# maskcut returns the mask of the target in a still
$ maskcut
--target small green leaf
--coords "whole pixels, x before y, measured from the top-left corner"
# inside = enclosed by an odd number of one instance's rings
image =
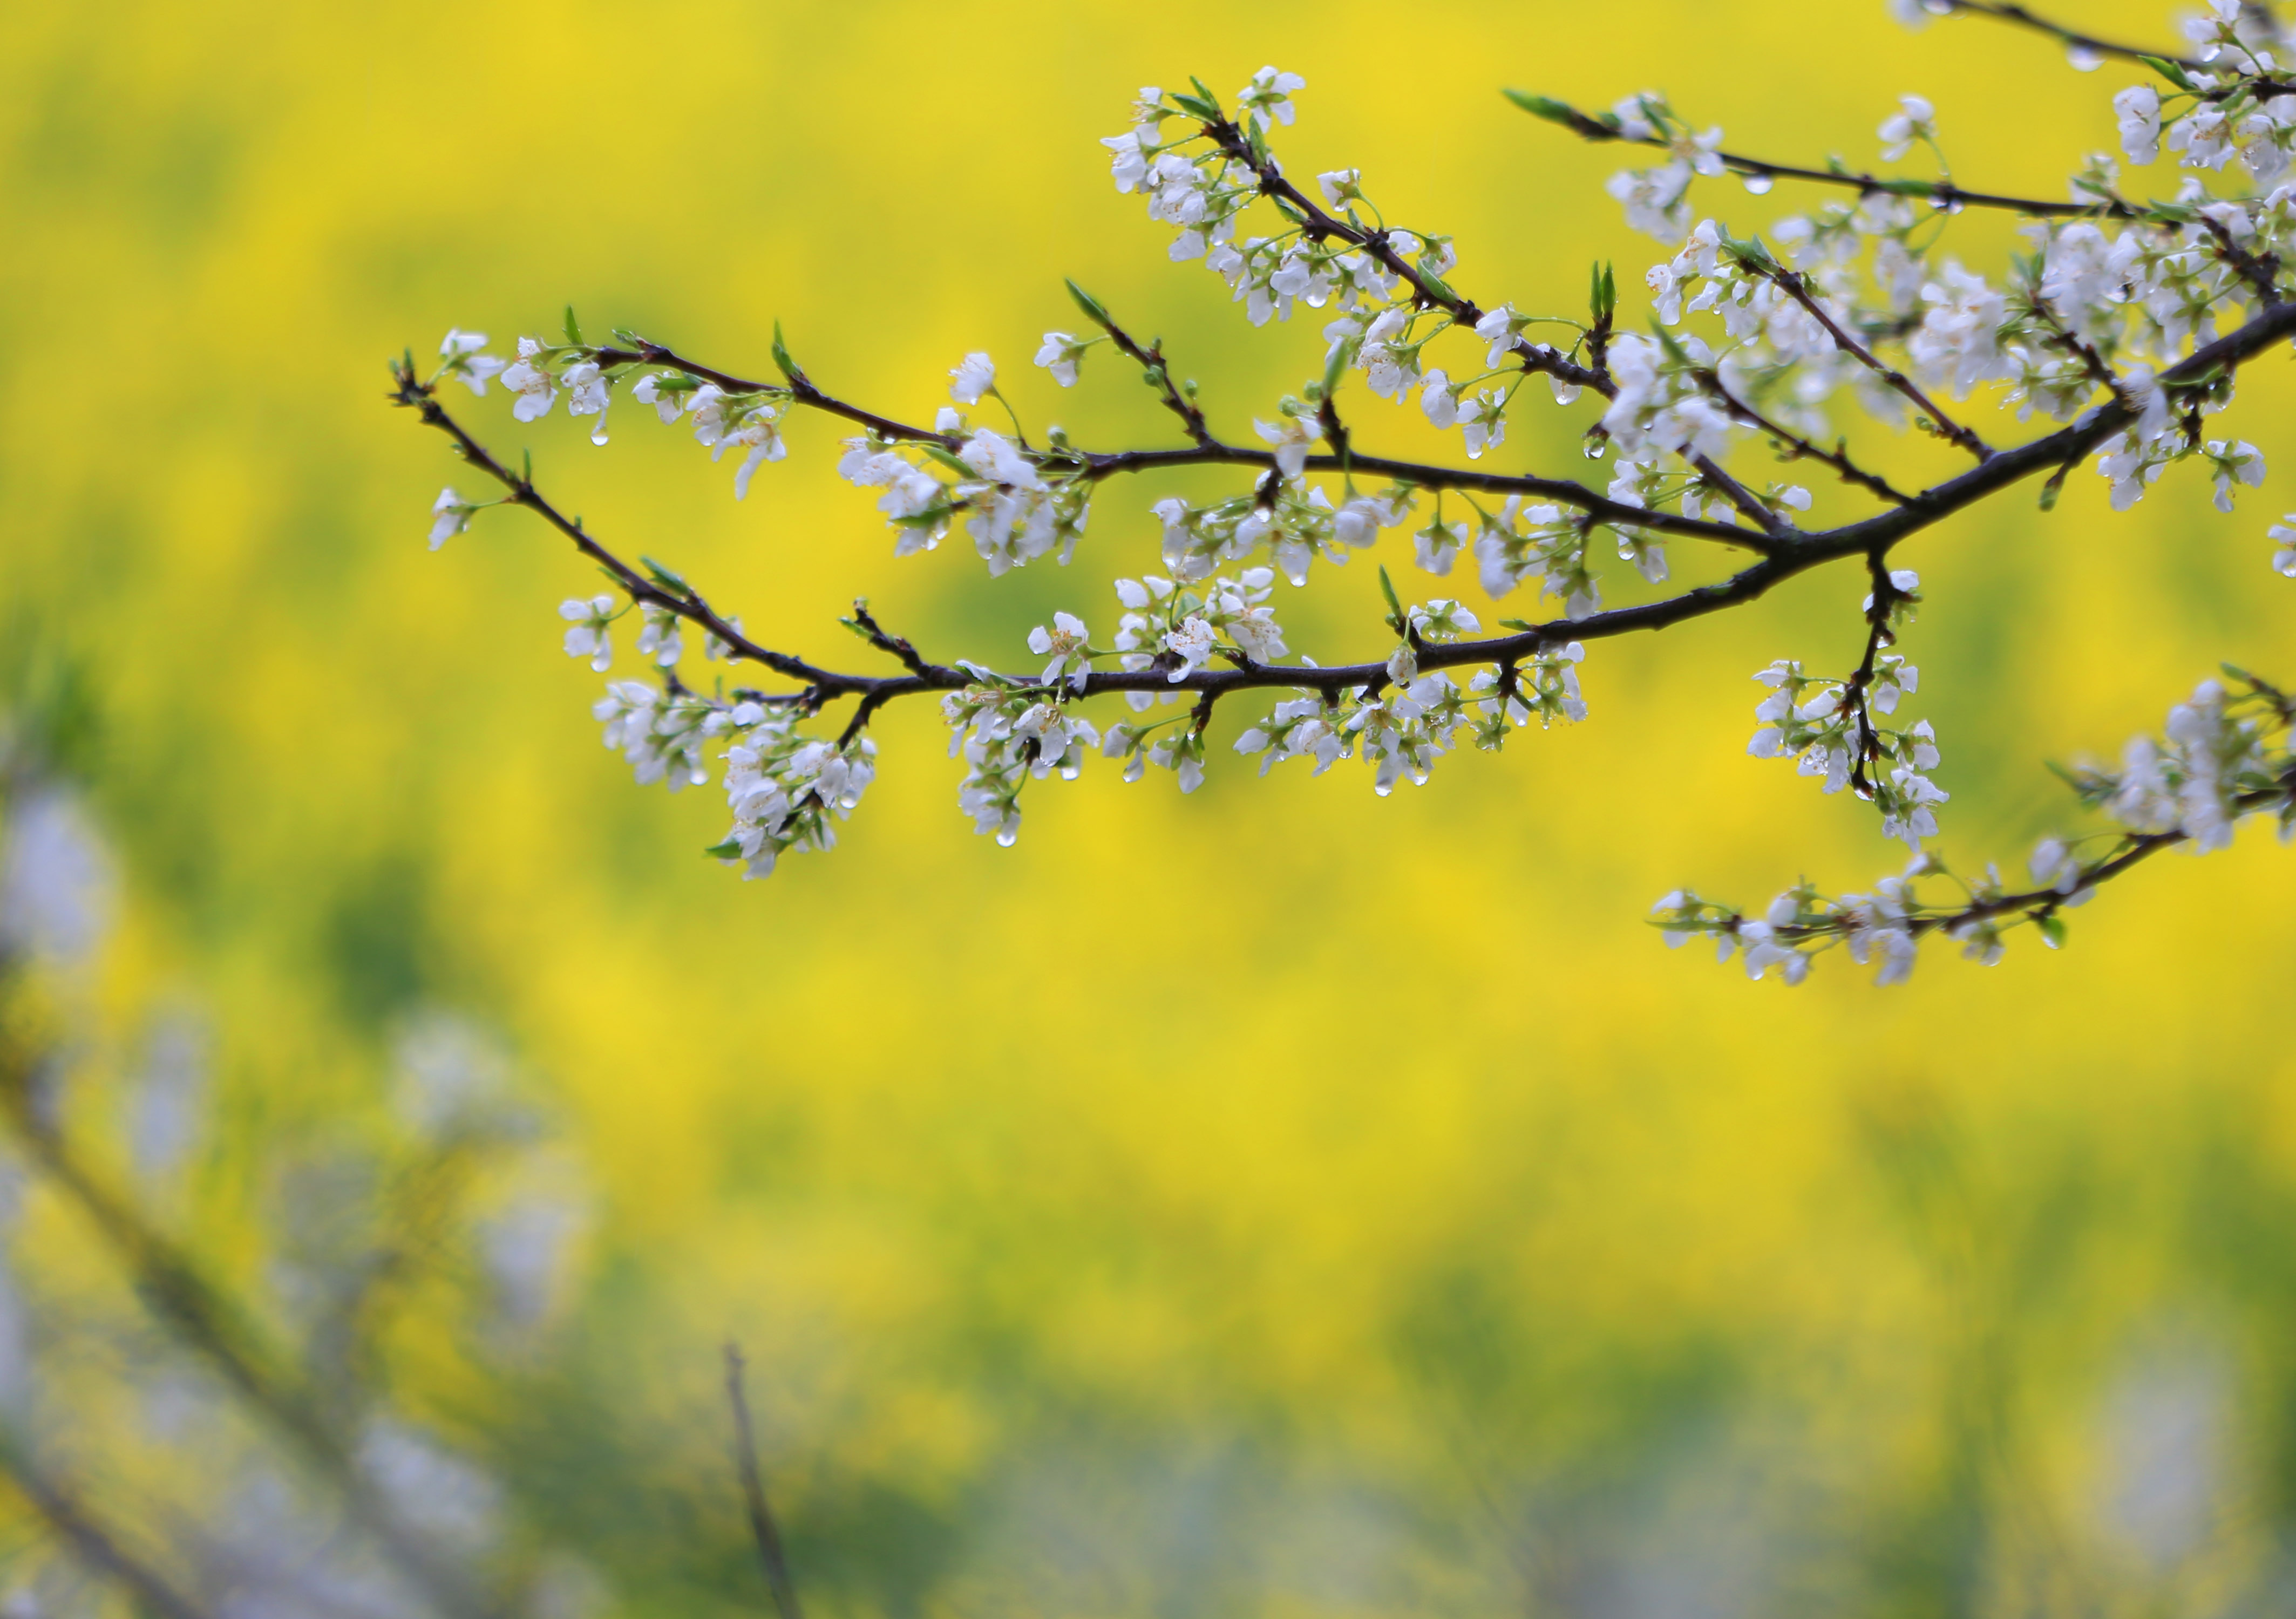
[[[2179,88],[2189,93],[2197,93],[2197,88],[2181,65],[2164,58],[2147,54],[2139,56],[2139,60]]]
[[[1346,342],[1333,345],[1322,380],[1323,398],[1329,399],[1334,397],[1352,356],[1350,347]]]
[[[1072,278],[1068,278],[1064,281],[1068,290],[1083,313],[1096,324],[1105,329],[1112,324],[1112,319],[1103,306]]]
[[[1210,123],[1218,121],[1221,114],[1216,103],[1209,100],[1173,91],[1170,98],[1183,111],[1202,122]]]
[[[1574,107],[1562,101],[1525,91],[1510,88],[1502,91],[1505,97],[1519,108],[1541,119],[1569,128],[1578,128],[1582,123],[1592,122],[1582,119]]]
[[[731,836],[718,844],[710,846],[702,851],[705,856],[726,860],[741,858],[741,848],[739,839]]]
[[[1401,634],[1406,617],[1387,570],[1382,563],[1378,569],[1379,579],[1383,596],[1390,609],[1390,622],[1396,627],[1398,634]]]
[[[673,570],[651,557],[642,556],[641,560],[658,584],[680,594],[691,594],[691,590],[685,581]]]
[[[586,346],[572,307],[570,303],[565,307],[563,321],[564,333],[570,344],[578,348]]]
[[[2067,930],[2063,920],[2055,912],[2038,914],[2035,919],[2035,924],[2046,944],[2052,949],[2062,949],[2065,942]]]
[[[977,478],[979,475],[975,470],[954,454],[940,445],[926,442],[921,446],[929,456],[967,480]]]
[[[775,364],[787,380],[794,384],[803,374],[791,357],[785,344],[780,323],[775,320],[770,352]]]

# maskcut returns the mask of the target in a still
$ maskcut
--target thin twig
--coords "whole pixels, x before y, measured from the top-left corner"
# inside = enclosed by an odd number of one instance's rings
[[[802,1619],[801,1607],[762,1481],[745,1387],[745,1361],[738,1344],[730,1341],[725,1345],[726,1387],[734,1421],[737,1467],[750,1524],[763,1571],[780,1619]]]
[[[1769,279],[1822,325],[1840,349],[1855,359],[1926,415],[1943,437],[1983,462],[1993,452],[1972,430],[1951,419],[1906,374],[1883,362],[1838,323],[1811,291],[1807,274],[1779,266],[1754,266],[1758,273]]]

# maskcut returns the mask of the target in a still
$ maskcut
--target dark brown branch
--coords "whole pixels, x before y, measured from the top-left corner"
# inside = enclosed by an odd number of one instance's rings
[[[439,405],[431,387],[417,381],[411,372],[398,370],[394,402],[417,411],[422,421],[449,436],[465,460],[507,489],[510,503],[534,511],[612,576],[633,601],[659,607],[702,627],[733,650],[734,657],[754,661],[791,679],[801,680],[832,695],[867,691],[875,683],[865,677],[838,675],[757,644],[688,588],[682,592],[660,585],[595,542],[576,519],[566,517],[523,476],[507,470]]]
[[[2145,211],[2114,198],[2092,202],[2053,201],[1969,190],[1943,178],[1933,181],[1886,176],[1838,168],[1821,169],[1775,162],[1723,149],[1712,154],[1729,172],[1745,177],[1792,180],[1850,189],[1863,196],[1890,195],[1927,200],[1940,209],[1974,207],[2005,210],[2037,217],[2135,217]],[[1603,119],[1551,98],[1529,96],[1511,92],[1518,105],[1590,141],[1642,146],[1671,152],[1673,143],[1662,135],[1629,135]]]
[[[793,403],[855,422],[887,440],[932,443],[953,450],[963,442],[956,437],[906,423],[873,413],[828,394],[816,387],[801,371],[792,372],[787,384],[770,384],[718,371],[687,359],[668,348],[631,335],[635,347],[598,348],[592,356],[602,368],[630,364],[657,365],[680,371],[717,385],[728,394],[755,394],[790,398]]]
[[[1095,299],[1091,299],[1071,281],[1069,287],[1089,318],[1098,324],[1117,349],[1141,365],[1158,388],[1160,401],[1180,420],[1192,442],[1209,447],[1214,441],[1201,408],[1175,384],[1159,338],[1144,348]]]
[[[1912,500],[1882,478],[1856,464],[1842,449],[1828,450],[1775,421],[1728,391],[1716,371],[1702,368],[1694,373],[1702,385],[1734,414],[1778,443],[1787,460],[1812,459],[1834,470],[1841,478],[1898,505],[1906,505]]]
[[[1858,727],[1858,744],[1850,775],[1850,785],[1862,799],[1874,796],[1867,766],[1880,758],[1880,740],[1871,715],[1870,691],[1881,650],[1895,640],[1889,627],[1891,612],[1899,593],[1891,579],[1886,552],[1878,551],[1868,554],[1869,597],[1866,611],[1867,634],[1861,663],[1844,686],[1843,701],[1854,706]]]
[[[1306,469],[1383,478],[1424,488],[1532,496],[1570,506],[1602,522],[1713,541],[1758,552],[1768,552],[1777,538],[1731,525],[1625,505],[1574,481],[1414,462],[1354,452],[1308,455]],[[1207,446],[1087,454],[1090,475],[1096,478],[1209,464],[1236,465],[1267,470],[1277,466],[1272,450],[1217,443]],[[1718,469],[1710,470],[1702,459],[1699,469],[1719,489],[1734,483]],[[1751,508],[1769,517],[1757,500]]]
[[[734,1423],[736,1464],[752,1536],[779,1619],[802,1619],[802,1610],[762,1479],[745,1390],[745,1362],[738,1345],[729,1341],[725,1347],[726,1386]]]
[[[1314,241],[1337,238],[1370,253],[1378,264],[1410,285],[1416,304],[1445,312],[1454,323],[1472,331],[1487,313],[1473,300],[1407,264],[1393,246],[1387,229],[1366,230],[1330,214],[1284,177],[1275,161],[1256,152],[1239,125],[1222,119],[1201,123],[1201,129],[1229,160],[1243,167],[1256,177],[1259,190],[1300,222],[1300,228]],[[1606,398],[1615,397],[1616,387],[1606,368],[1578,366],[1550,347],[1516,334],[1512,348],[1523,371],[1549,374],[1564,382],[1592,388]],[[1691,460],[1706,481],[1772,535],[1786,527],[1712,459],[1701,455]]]
[[[2126,403],[2116,397],[2067,428],[1994,454],[1980,465],[1911,497],[1887,512],[1833,529],[1775,540],[1759,561],[1726,580],[1641,605],[1530,626],[1514,634],[1429,647],[1420,664],[1428,669],[1514,661],[1572,640],[1587,641],[1669,626],[1752,601],[1787,578],[1841,557],[1882,554],[1906,539],[2027,478],[2079,462],[2134,419]],[[402,371],[391,398],[448,435],[467,456],[541,514],[635,595],[713,629],[735,652],[808,684],[807,699],[851,695],[882,702],[914,692],[962,689],[977,678],[965,670],[928,663],[921,672],[887,678],[834,673],[756,646],[693,597],[674,595],[637,574],[497,462],[443,411],[427,388]],[[1287,688],[1335,694],[1355,687],[1374,688],[1386,680],[1384,660],[1338,666],[1250,665],[1242,668],[1201,668],[1172,683],[1161,670],[1092,672],[1078,696],[1127,691],[1225,693],[1249,688]],[[2164,387],[2190,382],[2221,367],[2235,368],[2296,333],[2296,302],[2269,306],[2242,327],[2198,350],[2161,374]],[[1656,515],[1627,509],[1635,526],[1657,528]],[[1032,675],[998,676],[1019,688],[1041,683]],[[1150,456],[1201,455],[1199,451],[1142,452]],[[1816,458],[1834,465],[1835,459],[1798,440]]]
[[[1341,452],[1308,457],[1308,469],[1387,478],[1432,489],[1462,489],[1553,500],[1610,521],[1630,522],[1646,529],[1762,550],[1763,537],[1739,527],[1623,506],[1572,480],[1478,470]],[[1075,453],[1091,479],[1210,463],[1273,469],[1277,463],[1269,447],[1225,443],[1210,434],[1199,409],[1173,388],[1159,348],[1142,349],[1127,336],[1125,352],[1160,374],[1167,404],[1188,423],[1193,444],[1169,449]],[[639,348],[596,351],[600,364],[639,361],[684,372],[734,392],[769,394],[870,427],[887,440],[931,444],[953,452],[963,440],[873,413],[824,392],[802,379],[790,388],[758,382],[701,364],[664,346],[642,341]],[[1771,514],[1718,468],[1701,460],[1701,473],[1768,529],[1776,527]],[[1565,364],[1566,379],[1611,393],[1607,378]],[[473,459],[523,504],[519,480],[496,465]],[[669,594],[661,593],[656,605],[673,606]],[[1479,320],[1473,304],[1455,299]],[[1553,351],[1519,343],[1521,350]],[[719,638],[738,645],[734,637],[719,631]],[[1525,369],[1552,369],[1526,362]]]
[[[2216,218],[2202,215],[2198,220],[2210,234],[2215,255],[2247,284],[2261,303],[2269,304],[2277,299],[2276,279],[2277,262],[2276,258],[2261,258],[2239,245],[2226,225]]]
[[[1973,431],[1952,420],[1905,373],[1878,359],[1872,351],[1837,323],[1810,290],[1807,274],[1776,266],[1763,266],[1741,259],[1782,289],[1826,331],[1838,348],[1869,370],[1929,418],[1941,437],[1956,445],[1982,462],[1993,452]]]
[[[2158,854],[2191,841],[2191,835],[2182,830],[2124,835],[2109,857],[2085,868],[2069,893],[2052,887],[2002,895],[1948,912],[1921,913],[1906,919],[1905,930],[1915,939],[1940,930],[1951,936],[1957,929],[2007,918],[2013,921],[2042,921],[2065,908],[2079,895],[2120,876]],[[1775,936],[1783,943],[1796,944],[1843,936],[1852,930],[1846,920],[1778,927]],[[2276,808],[2287,802],[2289,786],[2285,784],[2238,795],[2232,801],[2234,818]]]
[[[1998,4],[1992,0],[1945,0],[1952,12],[1982,16],[2016,25],[2053,37],[2070,48],[2079,48],[2099,55],[2141,62],[2147,55],[2171,61],[2189,70],[2208,71],[2208,66],[2195,60],[2105,39],[2042,18],[2021,4]]]

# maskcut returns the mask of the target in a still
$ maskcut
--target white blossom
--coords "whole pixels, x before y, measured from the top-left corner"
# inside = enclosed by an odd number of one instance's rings
[[[995,364],[988,354],[977,351],[967,354],[951,372],[951,397],[957,404],[968,405],[976,405],[995,387],[996,376]]]
[[[1934,143],[1937,137],[1932,104],[1921,96],[1909,94],[1899,97],[1899,111],[1890,116],[1879,127],[1878,135],[1884,145],[1881,154],[1884,161],[1895,162],[1904,158],[1916,143]]]
[[[463,499],[452,487],[442,489],[432,509],[433,521],[429,535],[429,548],[434,552],[439,550],[447,539],[466,531],[477,506]]]
[[[518,340],[518,357],[501,372],[501,381],[518,396],[513,406],[513,417],[521,422],[536,421],[548,413],[556,399],[556,381],[548,369],[547,348],[537,339],[521,336]]]
[[[2138,85],[2123,90],[2115,95],[2112,105],[2118,122],[2123,153],[2133,165],[2149,165],[2158,159],[2161,130],[2159,94],[2150,85]]]
[[[603,673],[611,666],[611,623],[619,609],[614,597],[603,593],[590,599],[570,598],[561,603],[560,617],[570,623],[563,638],[563,649],[569,657],[587,658],[593,670]]]
[[[1037,626],[1030,633],[1027,642],[1032,653],[1050,658],[1040,678],[1048,685],[1067,677],[1075,691],[1083,692],[1090,672],[1089,633],[1082,620],[1064,611],[1055,613],[1053,626]]]
[[[1289,125],[1293,121],[1295,110],[1290,98],[1293,93],[1306,87],[1303,77],[1267,65],[1254,74],[1250,84],[1238,93],[1237,102],[1250,121],[1265,133],[1273,123]]]
[[[458,328],[448,331],[439,347],[443,374],[454,376],[464,383],[473,395],[484,397],[488,380],[504,370],[507,363],[498,356],[483,352],[488,340],[486,334],[464,331]]]
[[[1070,333],[1054,331],[1046,332],[1035,360],[1036,364],[1047,370],[1056,382],[1063,388],[1074,387],[1078,380],[1078,366],[1086,345]]]

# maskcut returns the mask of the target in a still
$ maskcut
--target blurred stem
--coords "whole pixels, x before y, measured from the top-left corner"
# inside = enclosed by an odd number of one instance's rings
[[[41,1519],[63,1541],[81,1564],[127,1590],[144,1610],[160,1619],[212,1619],[211,1615],[176,1589],[171,1582],[125,1547],[117,1533],[101,1522],[72,1492],[43,1473],[31,1460],[14,1435],[0,1428],[0,1469]]]
[[[745,1388],[746,1364],[739,1345],[729,1341],[725,1349],[726,1391],[734,1425],[737,1466],[751,1530],[767,1584],[781,1619],[803,1619],[800,1604],[763,1484]]]
[[[352,1446],[327,1417],[321,1401],[265,1340],[260,1329],[234,1298],[205,1279],[190,1257],[150,1224],[127,1199],[105,1185],[73,1151],[57,1126],[44,1117],[33,1093],[38,1057],[15,1026],[0,1026],[0,1109],[29,1157],[94,1226],[135,1283],[143,1303],[334,1487],[350,1517],[432,1602],[454,1619],[495,1619],[496,1606],[482,1597],[466,1576],[410,1529],[359,1468]],[[17,974],[0,959],[0,1011],[17,1011]]]

